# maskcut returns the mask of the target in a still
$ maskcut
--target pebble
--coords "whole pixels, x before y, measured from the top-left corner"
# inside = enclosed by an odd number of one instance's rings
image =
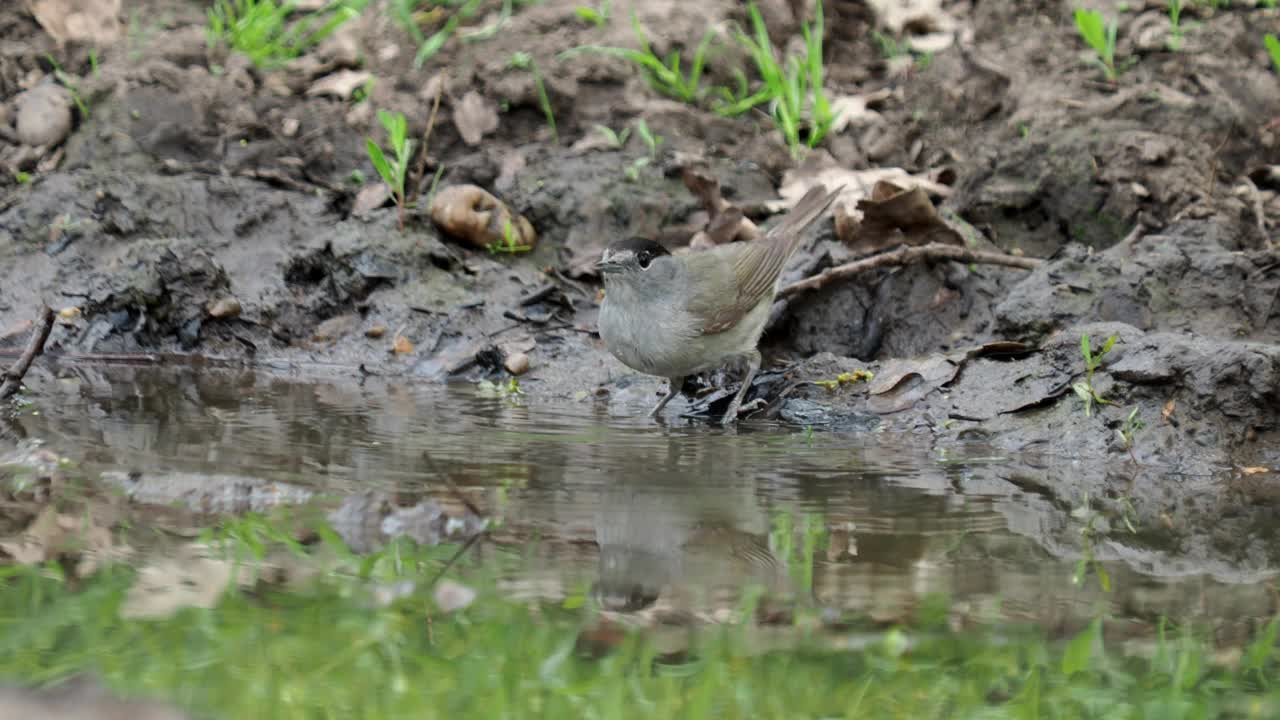
[[[383,337],[387,331],[388,328],[384,325],[375,325],[365,330],[366,337],[373,339],[377,339]]]
[[[217,319],[235,317],[239,316],[242,310],[240,302],[235,297],[224,297],[210,304],[207,310],[210,317]]]
[[[65,90],[59,86],[51,84],[42,84],[20,94],[14,101],[16,109],[16,131],[19,141],[28,146],[53,146],[59,144],[70,134],[72,122],[72,113],[71,102]]]
[[[518,376],[523,374],[528,371],[530,363],[529,356],[524,353],[514,353],[506,358],[504,362],[504,368],[513,375]]]

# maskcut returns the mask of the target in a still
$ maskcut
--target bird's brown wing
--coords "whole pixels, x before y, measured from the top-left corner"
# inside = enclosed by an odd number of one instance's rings
[[[694,268],[696,276],[705,280],[695,287],[688,309],[702,320],[702,334],[713,334],[725,331],[733,326],[771,292],[787,262],[798,246],[805,230],[828,208],[840,191],[827,192],[824,186],[818,185],[808,191],[781,222],[766,233],[764,237],[752,242],[726,245],[714,250],[687,255],[690,265],[729,265],[723,268],[713,267]]]

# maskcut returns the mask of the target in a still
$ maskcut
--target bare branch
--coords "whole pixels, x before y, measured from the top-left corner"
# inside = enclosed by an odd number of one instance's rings
[[[21,385],[22,380],[36,357],[42,353],[46,342],[54,323],[55,315],[53,310],[47,306],[42,306],[40,321],[33,330],[29,341],[23,353],[11,367],[4,373],[4,380],[0,387],[0,400],[4,400],[15,394]]]
[[[921,246],[910,246],[864,258],[827,269],[816,275],[783,287],[777,297],[783,298],[802,292],[821,288],[829,284],[876,268],[907,265],[928,260],[952,260],[960,262],[997,265],[1030,270],[1039,266],[1043,261],[1038,259],[985,251],[978,251],[958,246],[938,243],[932,243]]]

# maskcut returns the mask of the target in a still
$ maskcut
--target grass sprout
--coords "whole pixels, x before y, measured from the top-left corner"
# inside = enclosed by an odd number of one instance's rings
[[[604,125],[596,124],[593,128],[605,138],[612,148],[619,149],[623,148],[630,136],[631,130],[629,126],[624,128],[620,131],[616,131]]]
[[[1181,49],[1184,37],[1184,31],[1181,22],[1181,16],[1184,5],[1182,0],[1167,0],[1167,8],[1170,24],[1170,34],[1166,41],[1166,46],[1172,51],[1177,51]]]
[[[815,5],[814,22],[802,24],[801,28],[805,43],[804,55],[788,56],[780,62],[770,40],[767,27],[757,7],[753,3],[749,5],[752,34],[738,32],[738,40],[753,61],[762,82],[760,89],[736,98],[717,109],[721,114],[736,115],[762,104],[769,104],[771,118],[784,137],[793,157],[799,158],[806,148],[813,148],[826,136],[835,120],[824,87],[823,45],[824,19],[821,3]]]
[[[559,139],[556,122],[553,110],[544,82],[543,77],[536,62],[530,54],[526,52],[520,51],[513,54],[509,62],[510,67],[531,72],[534,82],[540,105],[552,134],[553,142],[558,143]]]
[[[563,58],[586,52],[597,53],[624,59],[639,67],[653,89],[659,93],[687,103],[698,103],[707,93],[707,89],[701,86],[709,49],[716,36],[715,30],[708,30],[698,44],[686,69],[681,53],[675,49],[664,58],[658,56],[650,44],[649,39],[634,12],[631,17],[633,30],[640,45],[640,49],[603,46],[581,46],[562,53]]]
[[[1108,82],[1115,83],[1118,77],[1118,72],[1115,60],[1117,25],[1115,20],[1105,21],[1101,13],[1095,10],[1077,9],[1073,14],[1078,32],[1095,53],[1095,61],[1102,70]]]
[[[487,246],[488,251],[492,254],[516,254],[532,251],[532,246],[525,245],[521,244],[517,238],[510,218],[505,218],[503,222],[503,234],[501,240],[495,241]]]
[[[1095,371],[1101,364],[1104,358],[1111,350],[1117,341],[1117,335],[1111,335],[1100,349],[1094,352],[1091,346],[1091,340],[1089,334],[1083,333],[1081,339],[1081,352],[1085,361],[1086,371],[1086,377],[1084,381],[1073,384],[1072,389],[1084,403],[1086,417],[1091,416],[1093,404],[1106,404],[1110,403],[1098,394],[1093,385],[1093,376]]]
[[[290,1],[266,0],[217,0],[207,11],[207,36],[210,47],[225,41],[230,48],[247,56],[256,66],[268,69],[277,67],[324,40],[346,22],[358,16],[365,3],[346,0],[332,4],[326,9],[316,13],[310,13],[294,23],[289,19],[294,11],[294,3]]]
[[[1273,63],[1275,69],[1280,73],[1280,41],[1274,34],[1266,34],[1264,37],[1264,44]]]
[[[604,0],[598,7],[584,6],[579,6],[575,8],[575,14],[581,19],[597,27],[602,27],[606,25],[611,15],[611,0]]]
[[[407,137],[407,124],[403,113],[379,110],[376,115],[387,132],[391,157],[371,138],[366,138],[366,147],[367,153],[376,170],[389,189],[396,201],[398,209],[398,229],[403,232],[406,201],[405,183],[409,166],[413,153],[414,141]]]

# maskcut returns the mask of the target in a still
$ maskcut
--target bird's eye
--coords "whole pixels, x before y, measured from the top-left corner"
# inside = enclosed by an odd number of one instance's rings
[[[639,264],[642,269],[648,269],[653,258],[652,252],[647,251],[641,251],[638,255],[637,259]]]

